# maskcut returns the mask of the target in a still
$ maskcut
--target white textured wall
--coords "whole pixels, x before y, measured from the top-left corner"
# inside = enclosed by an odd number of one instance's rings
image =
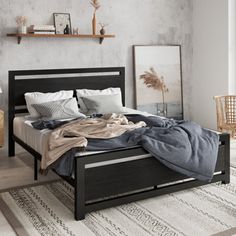
[[[229,12],[229,74],[228,93],[231,94],[236,94],[236,1],[234,0],[229,0],[229,6],[228,4]]]
[[[216,127],[216,113],[215,104],[213,100],[213,95],[223,95],[228,93],[229,80],[228,75],[229,60],[228,47],[228,1],[226,0],[194,0],[193,5],[194,12],[193,17],[193,76],[191,85],[192,89],[191,101],[191,119],[201,124],[202,126],[215,129]]]
[[[27,69],[62,68],[79,67],[126,66],[126,105],[132,107],[134,103],[132,44],[182,44],[184,89],[185,105],[184,103],[185,114],[188,119],[189,111],[188,105],[189,95],[189,82],[191,77],[192,55],[192,0],[102,0],[100,1],[102,6],[97,13],[97,20],[109,24],[107,28],[107,33],[114,33],[117,37],[113,39],[105,39],[103,45],[99,45],[98,41],[90,39],[52,39],[44,38],[40,39],[28,38],[24,38],[21,44],[17,45],[15,38],[6,38],[6,34],[15,30],[15,18],[18,14],[27,16],[29,20],[29,24],[53,24],[52,12],[67,12],[71,13],[72,23],[72,27],[79,27],[81,33],[91,33],[91,27],[92,9],[88,0],[0,0],[0,79],[4,86],[4,102],[2,101],[0,105],[7,111],[7,75],[8,70]]]

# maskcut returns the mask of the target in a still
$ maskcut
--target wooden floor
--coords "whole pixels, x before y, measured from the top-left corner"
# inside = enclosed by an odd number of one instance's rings
[[[0,149],[0,192],[2,192],[15,187],[20,187],[25,186],[42,184],[43,183],[58,180],[59,178],[57,175],[50,171],[49,172],[46,176],[43,176],[39,174],[39,179],[38,181],[34,181],[33,176],[33,159],[31,155],[20,149],[18,149],[17,153],[18,154],[14,157],[9,158],[6,153],[7,152],[2,149]]]

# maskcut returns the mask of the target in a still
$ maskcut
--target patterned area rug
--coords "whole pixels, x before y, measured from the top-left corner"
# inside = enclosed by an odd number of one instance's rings
[[[231,182],[228,186],[218,183],[185,191],[149,199],[117,207],[91,213],[86,215],[86,219],[77,223],[73,217],[73,189],[68,185],[62,181],[40,186],[13,190],[0,194],[0,226],[1,230],[0,235],[8,236],[9,235],[31,235],[35,236],[40,235],[61,235],[70,236],[77,235],[84,236],[97,235],[101,236],[112,235],[142,236],[149,235],[189,235],[193,236],[221,235],[219,236],[236,234],[236,169],[231,167]]]

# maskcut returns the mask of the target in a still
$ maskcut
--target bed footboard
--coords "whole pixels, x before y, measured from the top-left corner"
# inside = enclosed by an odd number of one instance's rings
[[[84,219],[86,213],[93,211],[115,206],[152,197],[182,190],[207,184],[209,183],[189,178],[181,174],[171,170],[162,164],[140,147],[130,149],[122,150],[107,153],[84,157],[78,157],[75,161],[76,173],[75,180],[75,219],[80,220]],[[217,163],[214,176],[211,182],[221,182],[225,184],[229,183],[230,177],[229,146],[230,142],[228,133],[220,135],[220,142]]]

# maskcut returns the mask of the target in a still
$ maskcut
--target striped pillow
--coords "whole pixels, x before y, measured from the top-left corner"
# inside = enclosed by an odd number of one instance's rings
[[[43,93],[39,92],[25,93],[25,97],[27,108],[32,118],[36,118],[40,116],[40,114],[36,111],[32,105],[33,104],[39,104],[48,102],[61,100],[64,99],[68,99],[73,97],[73,90],[62,90],[57,92],[51,93]]]
[[[69,98],[71,99],[67,99],[61,100],[48,102],[44,103],[36,104],[31,104],[40,115],[41,116],[40,118],[44,120],[54,120],[61,119],[76,118],[80,117],[84,118],[86,117],[84,114],[80,113],[78,107],[77,103],[76,98]]]

